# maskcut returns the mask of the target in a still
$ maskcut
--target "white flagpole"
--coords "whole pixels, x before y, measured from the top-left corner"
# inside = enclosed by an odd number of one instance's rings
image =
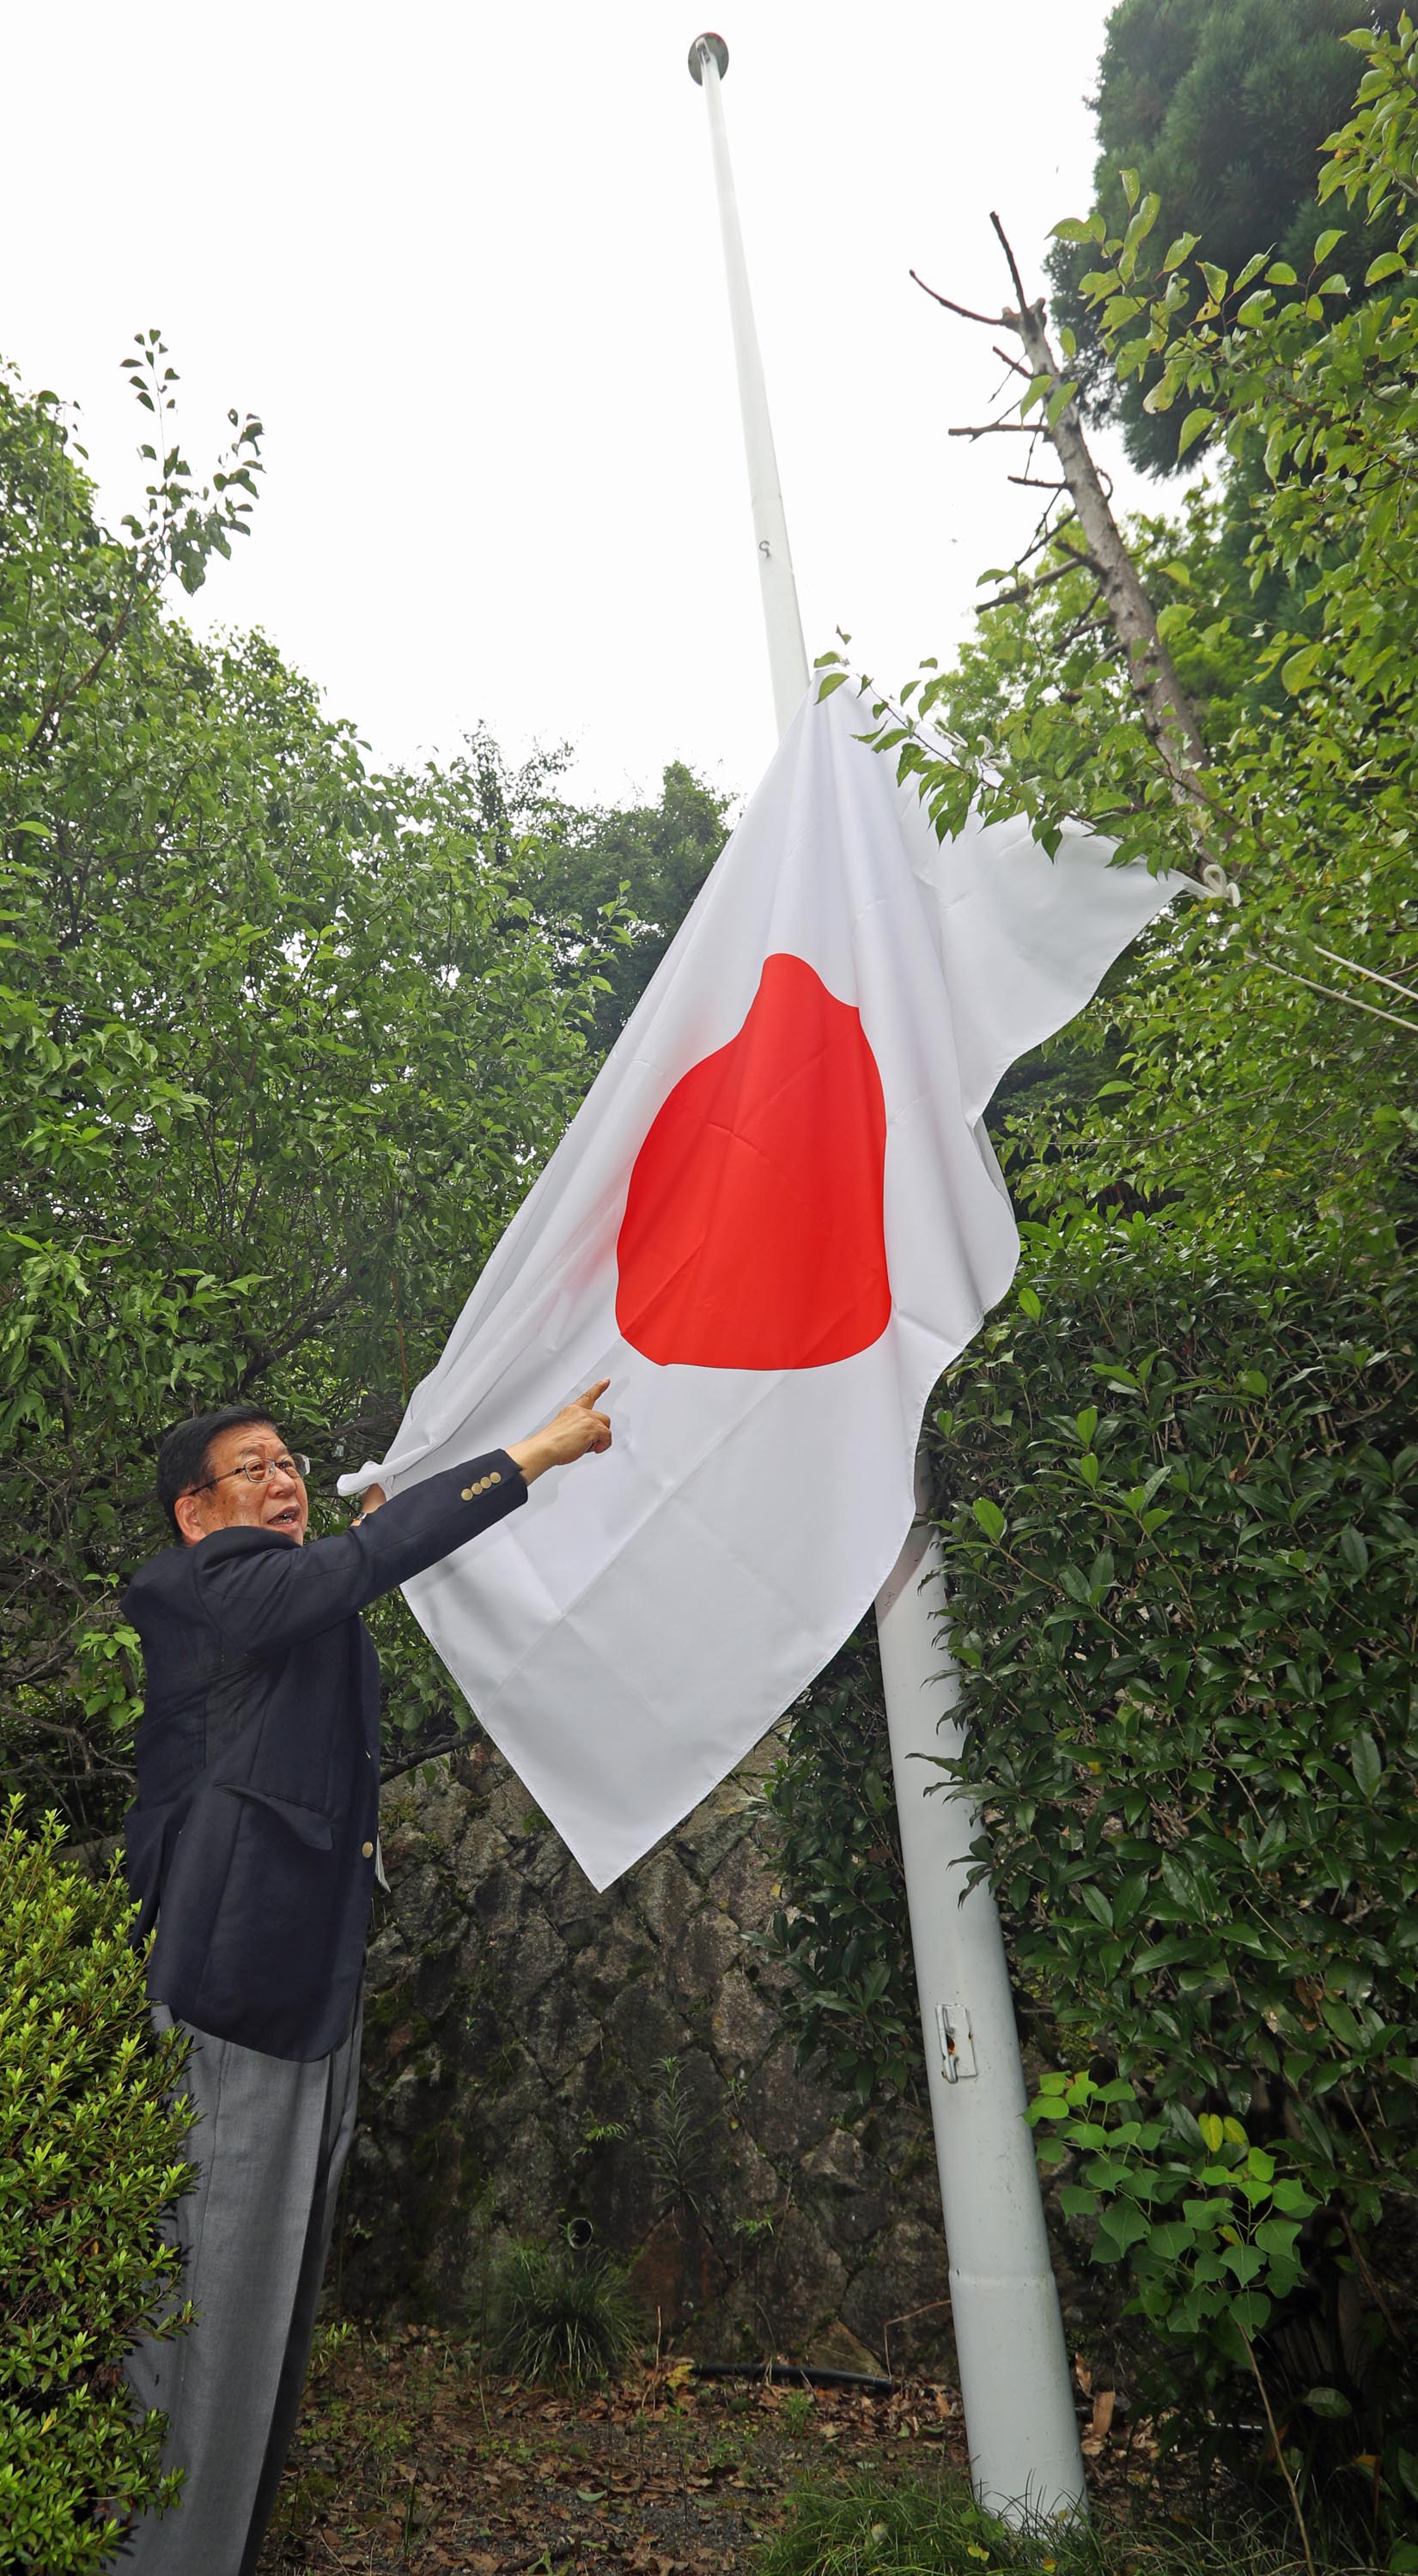
[[[943,1551],[922,1504],[920,1518],[876,1603],[878,1634],[949,2264],[950,2294],[973,2484],[980,2501],[1013,2524],[1086,2510],[1086,2491],[1059,2301],[1050,2261],[1002,1935],[993,1896],[983,1883],[960,1900],[979,1820],[968,1794],[944,1791],[933,1756],[959,1756],[965,1736],[953,1713],[960,1683],[946,1643]],[[808,673],[729,159],[721,93],[729,53],[721,35],[705,33],[690,48],[689,69],[706,94],[716,175],[776,713],[781,735],[802,700]]]
[[[808,688],[808,669],[760,353],[753,315],[722,105],[721,80],[728,63],[728,49],[720,35],[699,35],[689,53],[689,69],[703,87],[708,113],[741,403],[752,513],[777,725],[782,736]]]

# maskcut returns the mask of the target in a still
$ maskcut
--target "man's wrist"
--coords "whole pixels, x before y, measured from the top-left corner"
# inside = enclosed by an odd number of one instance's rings
[[[545,1434],[537,1434],[507,1447],[506,1453],[522,1473],[525,1482],[529,1484],[555,1461]]]

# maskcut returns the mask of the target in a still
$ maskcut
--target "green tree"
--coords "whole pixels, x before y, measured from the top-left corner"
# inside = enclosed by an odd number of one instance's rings
[[[203,648],[161,604],[172,571],[191,587],[250,504],[250,470],[237,461],[217,498],[195,494],[169,425],[172,385],[155,342],[136,381],[164,430],[148,520],[116,539],[101,528],[54,403],[0,385],[0,670],[6,675],[0,762],[6,956],[0,993],[0,1415],[4,1438],[0,1603],[5,1653],[3,1748],[10,1771],[87,1825],[110,1822],[125,1789],[136,1670],[114,1606],[123,1575],[162,1539],[148,1495],[154,1434],[175,1414],[236,1392],[259,1395],[317,1460],[317,1488],[384,1438],[584,1085],[596,928],[583,939],[576,984],[520,887],[530,845],[492,846],[466,767],[379,778],[366,769],[350,728],[322,717],[314,690],[259,636]],[[406,1640],[394,1722],[454,1721],[447,1685]]]
[[[1120,172],[1135,170],[1144,191],[1158,194],[1162,237],[1170,241],[1187,230],[1202,236],[1210,258],[1231,269],[1265,246],[1298,268],[1308,264],[1323,217],[1314,200],[1321,146],[1351,109],[1359,69],[1341,39],[1355,29],[1394,29],[1401,0],[1120,0],[1109,18],[1093,101],[1099,142],[1093,197],[1111,232],[1123,229],[1127,214]],[[1144,470],[1166,474],[1177,467],[1177,421],[1145,411],[1139,386],[1114,380],[1094,308],[1080,282],[1090,263],[1071,243],[1060,242],[1049,260],[1055,316],[1077,339],[1082,387],[1094,413],[1120,412],[1129,456]],[[1368,253],[1390,246],[1395,228],[1391,217],[1370,228]]]
[[[577,809],[543,795],[525,818],[537,826],[523,845],[517,878],[569,981],[584,971],[587,946],[601,923],[614,940],[602,957],[589,1034],[596,1052],[607,1052],[638,1002],[722,848],[728,832],[728,797],[710,788],[680,762],[664,768],[659,802],[620,809]]]

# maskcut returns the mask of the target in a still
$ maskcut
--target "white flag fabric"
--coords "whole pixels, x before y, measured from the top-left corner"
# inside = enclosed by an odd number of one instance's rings
[[[1128,941],[1172,898],[1176,881],[1106,865],[1112,845],[1076,827],[1051,861],[1023,823],[979,825],[941,847],[911,783],[861,741],[863,702],[847,687],[805,702],[680,932],[560,1145],[490,1259],[434,1371],[419,1385],[384,1464],[340,1481],[351,1492],[377,1474],[389,1491],[527,1433],[595,1379],[610,1378],[611,1452],[537,1480],[523,1509],[405,1587],[413,1610],[488,1731],[597,1887],[610,1885],[731,1770],[852,1631],[890,1571],[913,1519],[913,1460],[926,1399],[1014,1274],[1018,1232],[981,1116],[1004,1068],[1075,1014]]]

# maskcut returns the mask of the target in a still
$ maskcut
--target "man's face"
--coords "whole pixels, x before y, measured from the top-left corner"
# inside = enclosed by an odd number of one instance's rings
[[[287,1444],[278,1432],[266,1425],[252,1424],[226,1430],[215,1436],[208,1452],[205,1490],[179,1497],[174,1508],[184,1543],[192,1544],[219,1528],[235,1524],[279,1530],[302,1545],[309,1520],[305,1484],[293,1467],[274,1468],[257,1483],[237,1470],[247,1466],[290,1457]]]

